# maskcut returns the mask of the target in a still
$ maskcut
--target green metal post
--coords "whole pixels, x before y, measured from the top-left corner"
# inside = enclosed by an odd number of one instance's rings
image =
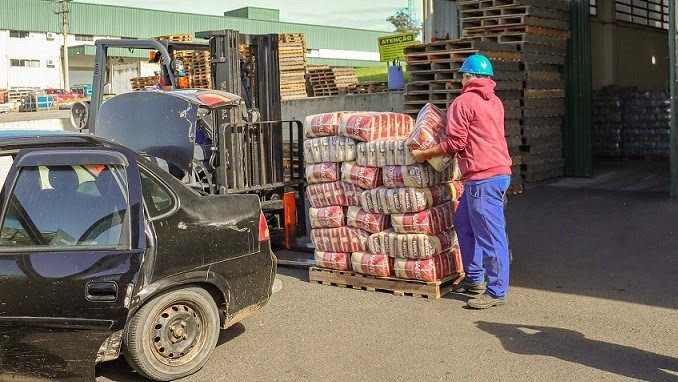
[[[678,198],[678,92],[678,6],[675,1],[669,1],[670,24],[669,31],[670,80],[671,102],[671,119],[670,142],[670,197],[674,199]]]
[[[570,0],[570,27],[571,37],[568,43],[567,60],[565,68],[566,86],[566,112],[563,134],[565,161],[565,176],[592,176],[591,126],[592,122],[591,111],[592,105],[591,82],[591,55],[590,50],[591,40],[589,12],[589,0]]]

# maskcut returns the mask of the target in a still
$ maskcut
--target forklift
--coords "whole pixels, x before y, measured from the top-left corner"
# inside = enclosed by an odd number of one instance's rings
[[[199,42],[190,42],[149,39],[97,39],[91,101],[73,105],[71,120],[76,128],[118,142],[167,165],[167,170],[199,192],[209,194],[253,193],[258,195],[269,226],[272,244],[281,265],[313,265],[312,249],[296,240],[306,235],[305,190],[303,152],[303,125],[299,120],[281,121],[280,84],[277,34],[242,34],[234,30],[217,30],[194,33]],[[148,50],[150,58],[160,64],[160,85],[152,89],[104,97],[105,89],[110,81],[111,64],[122,49],[127,51]],[[209,52],[211,89],[190,89],[184,63],[180,57],[188,52]],[[189,119],[185,132],[170,132],[162,130],[168,118]],[[182,102],[197,106],[195,115],[177,112]],[[134,113],[127,112],[142,105],[144,110]]]

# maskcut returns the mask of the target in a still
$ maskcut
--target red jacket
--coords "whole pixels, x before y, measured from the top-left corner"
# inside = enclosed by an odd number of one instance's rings
[[[498,175],[511,175],[511,167],[512,161],[509,155],[506,140],[504,136],[504,110],[502,102],[494,93],[496,83],[490,78],[468,79],[461,95],[456,98],[448,109],[447,118],[447,140],[441,143],[442,150],[449,155],[458,154],[458,162],[463,177],[468,180],[482,180]]]

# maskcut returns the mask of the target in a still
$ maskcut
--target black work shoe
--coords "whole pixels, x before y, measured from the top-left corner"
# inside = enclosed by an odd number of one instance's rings
[[[495,306],[499,306],[505,304],[506,300],[507,299],[503,298],[493,297],[486,293],[476,297],[468,300],[467,305],[468,307],[476,309],[486,309]]]
[[[454,292],[462,293],[481,294],[485,293],[487,284],[486,282],[472,282],[464,279],[451,290]]]

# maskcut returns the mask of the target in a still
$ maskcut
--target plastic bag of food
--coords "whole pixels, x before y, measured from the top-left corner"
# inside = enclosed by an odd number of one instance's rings
[[[316,208],[334,206],[355,206],[360,205],[360,197],[364,190],[358,186],[341,181],[336,182],[312,184],[306,188],[306,194],[311,206]]]
[[[393,266],[395,276],[399,278],[425,281],[430,282],[439,280],[452,274],[462,272],[461,263],[457,261],[457,257],[454,251],[449,251],[433,257],[429,259],[416,260],[412,259],[395,259]]]
[[[383,183],[386,188],[414,187],[421,188],[445,183],[452,179],[452,172],[453,166],[449,166],[442,171],[438,171],[429,164],[425,163],[422,164],[414,164],[406,166],[390,166],[388,165],[383,167]]]
[[[419,112],[413,129],[406,143],[410,150],[419,149],[423,150],[432,148],[446,140],[446,117],[443,111],[433,104],[427,103]],[[453,157],[449,156],[438,156],[427,161],[437,170],[441,171],[451,164]]]
[[[413,125],[413,120],[408,114],[389,112],[354,112],[354,113],[342,115],[338,132],[339,135],[366,142],[380,140],[405,140],[409,135]]]
[[[410,149],[407,146],[404,141],[385,140],[387,141],[358,142],[356,145],[356,164],[368,167],[382,167],[388,165],[408,165],[416,163],[411,155]]]
[[[345,226],[346,220],[346,207],[338,206],[328,206],[330,207],[315,208],[313,207],[309,208],[309,218],[312,228],[335,228]]]
[[[329,113],[321,113],[307,116],[304,118],[303,125],[306,138],[315,138],[327,136],[336,136],[338,130],[341,117],[345,112],[333,112]]]
[[[458,243],[456,233],[452,230],[439,233],[434,235],[414,234],[399,234],[391,229],[370,236],[368,242],[369,251],[372,253],[384,253],[392,257],[399,258],[426,259],[452,249],[454,245]]]
[[[366,211],[375,213],[390,214],[396,213],[419,212],[438,204],[450,201],[450,194],[445,185],[437,185],[424,188],[416,188],[410,187],[389,189],[384,187],[380,187],[373,190],[364,191],[360,196],[361,207]]]
[[[350,270],[350,266],[351,254],[349,253],[324,252],[320,251],[315,251],[314,254],[316,265],[319,267],[337,270],[344,271]]]
[[[349,138],[336,136],[327,136],[318,138],[308,139],[304,141],[304,158],[307,164],[326,162],[335,162],[354,161],[356,153],[355,146],[355,141]]]
[[[364,189],[373,189],[382,185],[382,173],[380,168],[359,166],[353,162],[344,162],[341,166],[341,180],[358,186]]]
[[[351,266],[353,271],[359,273],[381,277],[389,277],[392,273],[392,269],[393,259],[383,254],[376,254],[365,252],[356,252],[351,255]]]
[[[448,202],[435,206],[420,212],[400,214],[391,214],[392,226],[395,232],[400,233],[410,233],[431,235],[450,230],[453,228],[454,216],[454,208],[452,202]]]
[[[390,217],[387,215],[367,212],[358,206],[350,206],[346,214],[346,225],[358,228],[371,233],[378,233],[390,227]]]
[[[323,163],[319,163],[308,165],[305,170],[307,183],[311,184],[333,182],[340,180],[339,171],[340,167],[337,163],[329,162],[325,162]]]
[[[316,250],[326,252],[358,252],[367,250],[367,240],[370,234],[362,230],[352,227],[341,227],[337,228],[320,228],[312,229],[310,236],[311,240],[314,244]]]

